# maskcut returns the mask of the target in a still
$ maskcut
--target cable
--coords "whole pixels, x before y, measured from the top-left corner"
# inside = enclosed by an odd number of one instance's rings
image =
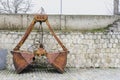
[[[42,49],[43,47],[43,31],[42,22],[40,22],[39,31],[39,44]]]

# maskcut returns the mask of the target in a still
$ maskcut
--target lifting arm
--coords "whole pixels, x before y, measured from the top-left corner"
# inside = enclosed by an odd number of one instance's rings
[[[16,51],[20,49],[20,48],[23,44],[29,35],[33,28],[36,22],[34,18],[32,22],[30,25],[27,29],[24,35],[20,41],[14,49],[14,51]]]
[[[14,49],[14,51],[16,51],[20,49],[20,48],[23,44],[31,32],[36,22],[46,22],[47,25],[50,31],[59,44],[63,49],[66,53],[68,50],[67,49],[62,43],[56,35],[50,25],[48,21],[48,16],[46,15],[36,15],[33,20],[29,27],[27,29],[24,35],[20,41]]]
[[[50,31],[59,44],[63,49],[65,52],[69,51],[67,49],[63,44],[58,38],[51,27],[48,20],[46,20],[46,23]]]
[[[16,51],[20,49],[20,48],[28,37],[34,27],[35,23],[39,21],[40,22],[41,21],[42,22],[46,21],[48,17],[45,15],[36,15],[32,21],[30,25],[27,29],[24,35],[20,41],[17,45],[13,50]]]

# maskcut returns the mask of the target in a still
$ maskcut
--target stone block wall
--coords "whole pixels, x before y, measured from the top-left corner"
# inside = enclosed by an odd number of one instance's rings
[[[68,49],[70,52],[68,55],[67,67],[74,67],[78,68],[83,67],[81,68],[90,67],[99,67],[103,68],[107,67],[120,67],[120,34],[119,32],[109,33],[83,33],[85,34],[78,32],[68,32],[64,33],[60,32],[57,32],[57,34],[60,39]],[[0,34],[0,44],[1,48],[5,48],[9,50],[8,59],[7,57],[8,68],[13,67],[12,58],[12,54],[11,56],[10,51],[14,48],[21,38],[23,36],[24,32],[7,32],[1,31]],[[59,46],[51,34],[47,32],[45,32],[43,38],[43,43],[45,47],[45,49],[49,52],[55,52],[63,49]],[[24,44],[21,48],[21,50],[25,50],[32,51],[36,49],[35,46],[38,46],[37,45],[39,40],[39,36],[38,33],[34,32],[32,32]],[[34,46],[32,46],[33,44]]]

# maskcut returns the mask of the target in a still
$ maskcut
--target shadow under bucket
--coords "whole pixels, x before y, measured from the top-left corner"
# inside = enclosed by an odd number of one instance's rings
[[[7,54],[8,54],[7,49],[0,49],[0,70],[7,68],[6,67],[6,62],[7,62],[6,58]]]

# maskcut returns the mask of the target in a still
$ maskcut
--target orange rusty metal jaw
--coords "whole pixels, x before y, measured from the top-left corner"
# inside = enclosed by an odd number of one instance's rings
[[[64,69],[66,65],[67,59],[67,52],[59,52],[57,53],[49,53],[47,54],[48,62],[56,69],[57,69],[58,72],[63,73],[64,73]]]
[[[11,51],[11,52],[13,55],[13,62],[17,73],[20,73],[25,69],[31,64],[32,64],[34,56],[35,55],[28,52],[24,51],[26,52],[22,51]]]

